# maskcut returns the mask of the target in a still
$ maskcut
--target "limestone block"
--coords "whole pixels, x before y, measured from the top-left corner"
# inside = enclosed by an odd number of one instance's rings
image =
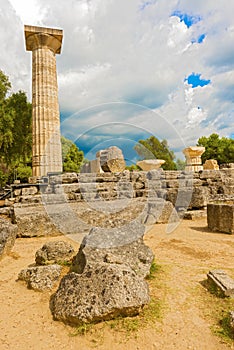
[[[143,216],[143,223],[146,225],[150,225],[158,223],[164,223],[180,221],[178,215],[171,202],[158,198],[159,199],[149,200],[149,201],[147,205],[147,210],[145,216]]]
[[[38,193],[38,190],[36,186],[29,186],[31,187],[26,187],[22,188],[22,196],[34,195]]]
[[[218,231],[231,234],[234,234],[234,202],[232,201],[228,202],[228,201],[222,201],[214,203],[209,203],[207,206],[207,216],[208,228],[212,230],[213,231]]]
[[[224,296],[227,296],[234,297],[234,280],[227,275],[223,270],[212,270],[214,271],[209,271],[209,273],[207,275],[208,281],[216,286]]]
[[[14,207],[15,218],[18,228],[18,237],[32,237],[52,235],[56,235],[61,234],[60,232],[53,223],[44,206],[42,205],[27,205],[15,204]]]
[[[0,218],[0,259],[4,254],[8,254],[11,250],[14,245],[16,237],[17,231],[17,225],[15,225],[11,224],[8,220]]]
[[[72,270],[79,273],[83,272],[86,265],[91,265],[97,262],[105,262],[109,253],[116,258],[115,259],[120,260],[126,265],[130,266],[138,275],[144,277],[149,274],[151,264],[153,260],[153,252],[143,243],[143,237],[145,229],[143,225],[138,222],[130,222],[130,224],[119,227],[106,229],[104,228],[95,228],[91,229],[90,234],[86,236],[81,244],[79,251],[74,260]]]
[[[116,172],[120,172],[124,171],[126,166],[122,150],[115,146],[112,146],[107,149],[103,150],[100,150],[96,155],[97,159],[100,159],[100,163],[101,167],[104,172],[111,172],[115,173]]]
[[[148,304],[150,299],[147,283],[140,277],[128,266],[122,264],[96,263],[90,267],[88,265],[82,274],[78,274],[73,272],[64,276],[56,293],[52,295],[50,303],[50,309],[55,319],[68,323],[79,325],[79,324],[95,322],[107,320],[122,316],[134,316],[138,314],[144,305]]]
[[[62,176],[62,183],[67,184],[73,183],[77,183],[78,182],[78,178],[77,173],[73,172],[71,173],[63,173]]]
[[[20,196],[22,191],[20,190],[22,189],[15,189],[14,192],[14,196]]]
[[[147,171],[159,169],[165,162],[165,160],[157,159],[149,159],[151,160],[146,160],[138,161],[137,164],[143,171]]]
[[[35,254],[35,261],[37,265],[43,265],[54,264],[64,262],[69,262],[75,253],[73,248],[72,245],[64,241],[52,241],[54,242],[49,242],[44,244]]]
[[[219,166],[217,160],[211,159],[208,160],[207,159],[203,165],[203,169],[206,170],[219,170]]]
[[[103,173],[103,171],[100,164],[100,159],[98,158],[99,159],[92,160],[87,163],[84,164],[81,169],[81,173],[95,173],[93,174],[98,173],[96,174],[100,173]]]
[[[19,273],[18,278],[19,281],[25,281],[29,289],[33,289],[39,291],[51,290],[55,285],[58,281],[61,273],[62,267],[58,265],[51,265],[47,266],[35,266],[24,269]]]
[[[165,173],[167,173],[162,170],[164,169],[160,169],[156,170],[152,170],[146,173],[148,174],[146,175],[148,180],[159,180],[164,178],[165,180]]]

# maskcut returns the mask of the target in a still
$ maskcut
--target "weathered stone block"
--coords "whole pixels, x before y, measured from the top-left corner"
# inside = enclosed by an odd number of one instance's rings
[[[231,234],[234,234],[234,203],[233,201],[227,202],[225,201],[221,202],[222,201],[215,203],[211,203],[207,205],[207,216],[208,228],[212,230],[213,231],[218,231]]]
[[[217,162],[217,160],[211,159],[207,160],[206,160],[203,166],[203,169],[206,170],[219,170],[219,166]]]
[[[223,270],[212,270],[214,271],[209,271],[208,275],[207,273],[208,282],[214,285],[215,285],[224,296],[227,296],[234,297],[234,280],[227,275]]]
[[[62,267],[58,265],[51,265],[47,266],[39,266],[29,267],[21,271],[18,276],[18,280],[24,281],[26,282],[29,289],[33,289],[38,291],[42,291],[46,290],[51,289],[55,286],[56,283],[59,279],[61,273]]]
[[[17,231],[17,226],[12,224],[8,221],[4,219],[0,219],[0,259],[4,254],[8,254],[11,250],[14,245],[16,237]]]
[[[146,225],[150,225],[158,223],[163,223],[174,222],[179,220],[179,218],[176,211],[173,206],[172,203],[163,199],[154,199],[156,200],[151,200],[148,202],[148,206],[146,214],[143,217],[143,223]]]
[[[117,172],[121,172],[125,170],[125,166],[126,166],[124,158],[122,151],[117,147],[115,145],[104,150],[100,150],[96,155],[97,159],[101,160],[100,161],[100,165],[103,171],[106,172],[113,172],[113,173]]]
[[[38,190],[36,186],[32,186],[28,187],[22,188],[22,196],[34,195],[38,193]]]
[[[77,173],[73,172],[71,173],[63,173],[62,176],[62,183],[67,184],[73,183],[77,183],[78,182],[78,178]]]
[[[73,272],[63,277],[56,293],[51,297],[50,308],[55,319],[66,323],[77,324],[96,322],[112,319],[121,316],[136,316],[140,311],[150,300],[147,283],[140,277],[128,266],[122,264],[96,263],[91,266],[87,266],[85,270],[81,275]]]
[[[145,229],[143,225],[138,222],[131,222],[130,224],[117,228],[111,228],[107,229],[101,228],[95,228],[91,229],[90,234],[86,236],[81,244],[79,251],[73,262],[72,271],[82,273],[86,265],[91,265],[97,262],[106,262],[109,254],[113,256],[116,261],[120,261],[126,265],[128,265],[138,274],[144,277],[149,274],[151,264],[153,260],[153,254],[149,247],[146,246],[143,241],[143,237]]]
[[[75,253],[73,248],[72,245],[64,241],[52,241],[54,242],[49,242],[44,244],[41,249],[38,250],[35,254],[35,258],[36,264],[40,265],[44,265],[53,264],[64,262],[69,262]]]

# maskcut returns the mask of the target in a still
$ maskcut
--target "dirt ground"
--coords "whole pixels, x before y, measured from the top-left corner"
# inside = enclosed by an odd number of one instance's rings
[[[209,232],[205,219],[193,221],[183,220],[175,231],[169,234],[165,232],[168,225],[162,224],[153,226],[145,236],[145,241],[155,253],[156,263],[162,267],[160,274],[160,280],[162,284],[158,297],[162,299],[162,317],[154,323],[141,328],[133,335],[129,335],[124,331],[117,332],[106,325],[97,325],[92,334],[71,336],[74,332],[73,328],[53,320],[48,305],[51,292],[40,293],[27,289],[23,283],[16,281],[19,271],[34,262],[35,251],[41,247],[46,241],[61,239],[70,241],[77,250],[78,244],[65,237],[18,239],[12,252],[0,261],[0,303],[1,307],[0,320],[0,350],[25,350],[79,349],[86,350],[94,349],[107,350],[139,350],[143,349],[152,350],[158,349],[167,350],[179,349],[206,350],[227,350],[234,349],[234,344],[226,343],[211,331],[212,318],[207,317],[209,298],[205,298],[207,292],[201,282],[206,279],[206,275],[210,269],[219,268],[223,269],[234,278],[234,235],[215,233]]]

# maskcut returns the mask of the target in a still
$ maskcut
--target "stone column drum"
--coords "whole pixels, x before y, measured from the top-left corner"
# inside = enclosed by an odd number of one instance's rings
[[[201,156],[205,151],[205,147],[195,146],[191,146],[189,147],[184,149],[183,152],[186,158],[186,165],[185,170],[188,171],[197,171],[203,170]]]
[[[63,30],[31,26],[24,26],[26,46],[26,51],[32,51],[32,135],[33,139],[32,162],[33,177],[37,177],[46,176],[48,172],[57,173],[62,172],[62,159],[60,129],[60,119],[58,99],[58,91],[56,67],[56,54],[60,54],[63,35]]]

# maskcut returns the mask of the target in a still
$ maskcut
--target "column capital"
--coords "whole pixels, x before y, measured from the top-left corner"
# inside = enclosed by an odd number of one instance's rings
[[[31,26],[25,25],[24,28],[26,46],[26,50],[29,51],[33,51],[40,48],[47,48],[51,50],[56,54],[60,54],[61,50],[63,35],[63,31],[59,29]]]

